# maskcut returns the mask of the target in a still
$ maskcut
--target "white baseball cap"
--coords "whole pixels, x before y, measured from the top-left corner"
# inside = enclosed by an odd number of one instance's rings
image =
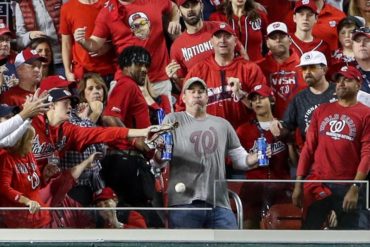
[[[286,34],[288,34],[288,29],[285,23],[281,22],[274,22],[269,25],[268,24],[267,31],[267,36],[271,34],[272,33],[277,31],[282,32]]]
[[[299,67],[309,65],[323,64],[326,66],[327,66],[327,62],[326,58],[324,54],[318,51],[310,51],[303,54],[300,59],[300,64],[296,66]]]

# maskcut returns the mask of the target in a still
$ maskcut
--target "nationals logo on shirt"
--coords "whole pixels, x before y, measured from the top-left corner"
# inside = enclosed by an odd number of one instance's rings
[[[344,114],[343,115],[337,114],[327,116],[320,125],[320,133],[329,136],[334,140],[338,140],[342,139],[352,141],[355,139],[357,133],[356,126],[353,120],[348,116]]]
[[[272,88],[275,94],[287,101],[290,95],[298,85],[297,79],[297,75],[295,71],[277,71],[279,72],[271,73],[270,75],[269,82],[270,80],[270,85]]]

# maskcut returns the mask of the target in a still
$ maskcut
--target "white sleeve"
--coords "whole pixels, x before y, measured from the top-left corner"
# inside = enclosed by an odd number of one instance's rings
[[[21,126],[24,122],[20,115],[18,114],[7,120],[5,121],[0,123],[0,139],[2,139],[9,135]]]
[[[248,166],[247,161],[248,153],[241,145],[240,147],[233,149],[229,150],[228,153],[229,157],[231,158],[233,166],[236,169],[243,170],[247,170],[252,169]]]
[[[7,136],[1,139],[0,140],[0,147],[10,147],[14,146],[17,142],[24,134],[27,130],[31,124],[31,120],[26,120],[20,127]]]
[[[19,3],[17,3],[15,7],[15,12],[16,28],[17,44],[18,48],[23,48],[27,46],[31,41],[29,36],[30,34],[31,33],[26,30],[26,27],[22,13],[22,12],[19,6]]]

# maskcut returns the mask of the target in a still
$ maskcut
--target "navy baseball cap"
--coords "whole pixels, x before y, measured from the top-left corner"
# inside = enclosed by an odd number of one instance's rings
[[[0,107],[0,117],[5,117],[9,115],[10,114],[14,114],[14,115],[20,112],[20,108],[17,106],[10,106],[6,104],[1,104]]]
[[[48,92],[49,95],[47,99],[48,102],[55,102],[66,99],[71,99],[72,104],[73,103],[77,103],[79,101],[78,97],[77,97],[71,93],[71,92],[66,89],[60,88],[55,88],[57,89],[53,89]]]

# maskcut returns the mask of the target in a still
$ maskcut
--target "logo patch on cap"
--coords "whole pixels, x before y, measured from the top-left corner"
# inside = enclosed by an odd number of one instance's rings
[[[304,58],[305,60],[309,60],[313,57],[312,56],[311,54],[307,54]]]
[[[262,85],[256,85],[253,90],[254,91],[256,91],[262,88]]]
[[[349,67],[345,66],[341,68],[341,71],[347,71],[349,69],[347,68]]]
[[[30,51],[33,55],[37,55],[38,54],[36,50],[30,50]]]
[[[226,27],[226,25],[227,24],[224,23],[220,24],[220,28],[222,28],[222,29]]]
[[[62,91],[68,96],[71,96],[72,95],[69,91],[65,90]]]
[[[4,23],[0,23],[0,28],[6,28],[5,24]]]
[[[332,27],[336,27],[337,23],[336,21],[329,21],[329,26]]]
[[[302,4],[307,5],[305,4],[309,4],[309,0],[302,0]]]
[[[273,23],[273,28],[278,28],[280,25],[280,23],[275,23],[274,25]]]

